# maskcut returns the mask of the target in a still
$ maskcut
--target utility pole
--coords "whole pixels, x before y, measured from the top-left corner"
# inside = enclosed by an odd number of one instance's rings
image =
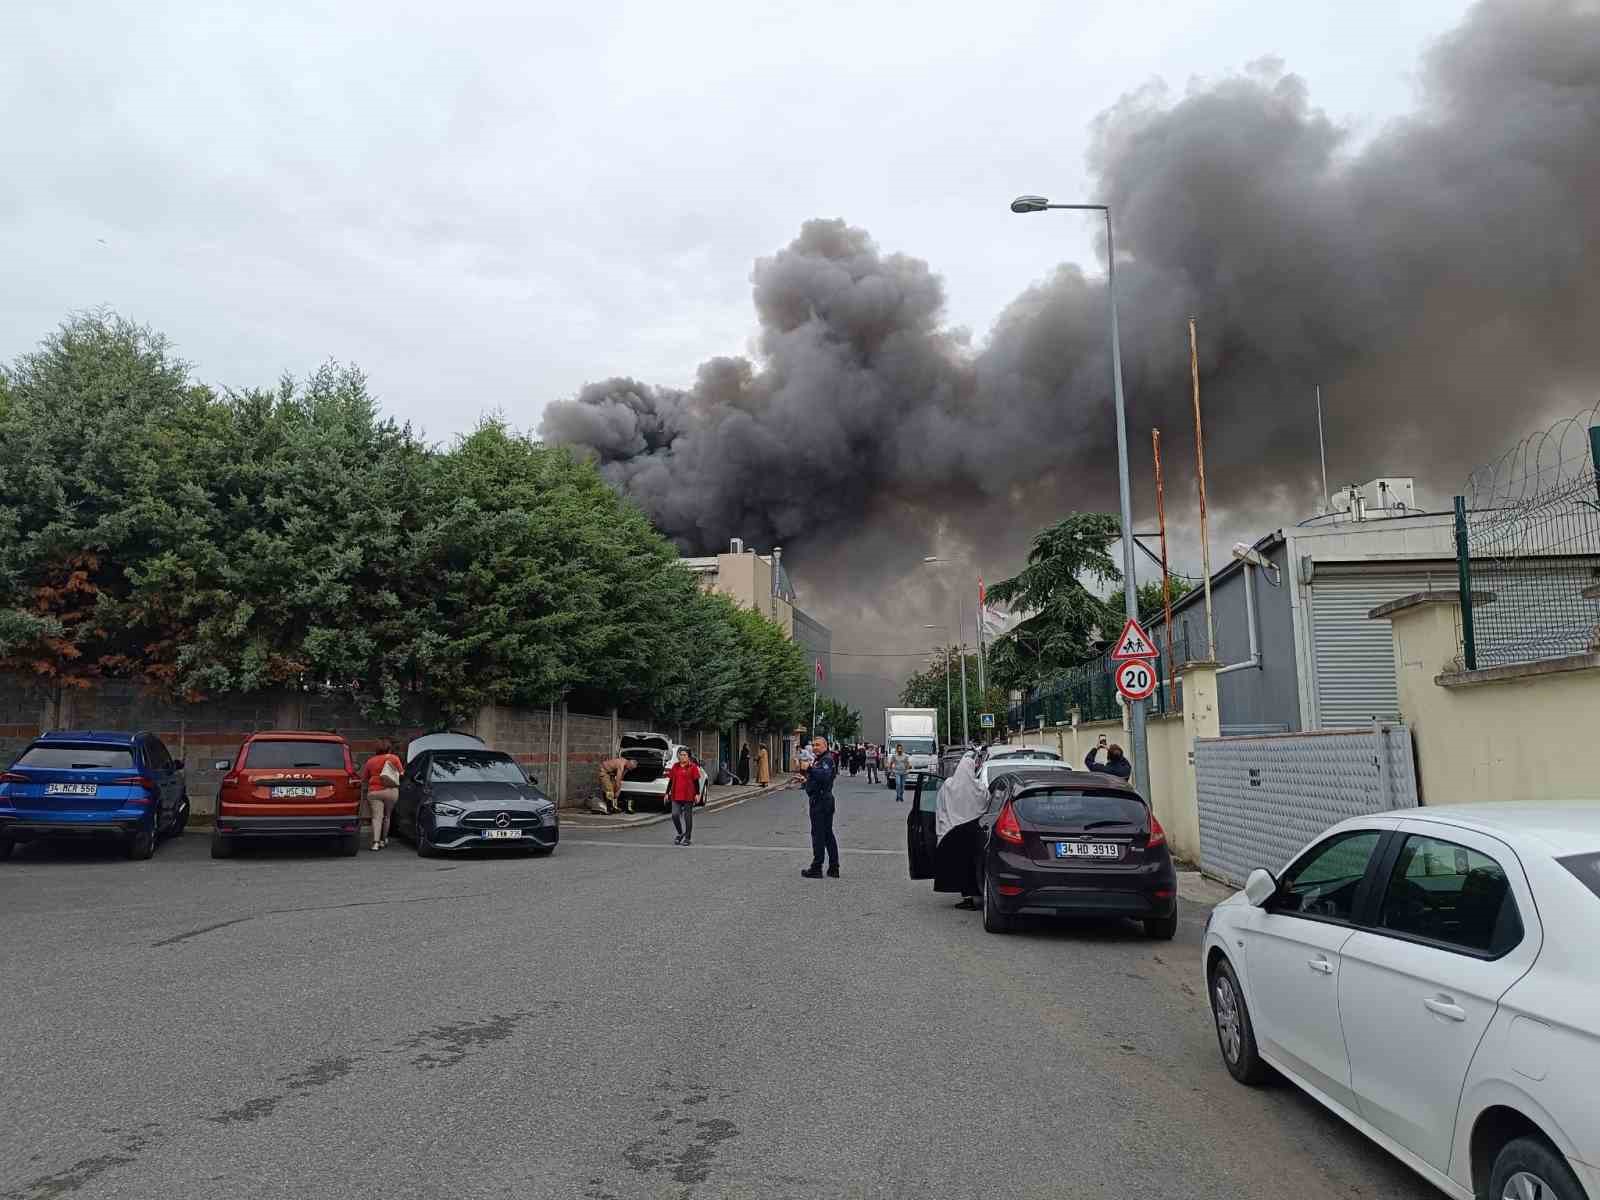
[[[1216,655],[1210,565],[1203,435],[1197,360],[1196,320],[1192,315],[1188,320],[1191,366],[1193,406],[1195,426],[1199,512],[1207,635],[1207,659],[1214,662]]]
[[[1152,428],[1152,436],[1157,510],[1161,552],[1165,640],[1166,644],[1166,677],[1162,684],[1166,689],[1165,710],[1171,712],[1174,702],[1171,695],[1171,689],[1176,678],[1176,665],[1173,658],[1172,619],[1172,598],[1171,579],[1168,566],[1168,553],[1164,507],[1164,485],[1161,452],[1161,437],[1159,428]]]

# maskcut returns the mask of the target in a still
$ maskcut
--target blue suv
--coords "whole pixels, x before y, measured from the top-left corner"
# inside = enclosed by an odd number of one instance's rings
[[[0,859],[8,856],[16,842],[61,836],[108,835],[125,839],[130,859],[150,859],[160,838],[182,832],[190,814],[183,760],[174,760],[159,738],[148,732],[67,731],[46,733],[33,741],[0,776]]]

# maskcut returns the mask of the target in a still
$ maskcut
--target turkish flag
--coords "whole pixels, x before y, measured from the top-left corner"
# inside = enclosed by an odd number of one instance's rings
[[[823,683],[824,674],[822,660],[819,658],[815,660],[815,676],[818,684]]]

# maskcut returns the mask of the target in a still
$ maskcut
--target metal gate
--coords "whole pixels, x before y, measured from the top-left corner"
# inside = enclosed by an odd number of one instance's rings
[[[1202,871],[1240,887],[1251,870],[1260,867],[1279,870],[1305,845],[1328,828],[1349,817],[1418,806],[1412,738],[1407,726],[1379,721],[1364,729],[1196,740],[1194,749]]]
[[[1392,629],[1389,622],[1369,619],[1373,607],[1426,589],[1430,581],[1440,579],[1442,571],[1411,570],[1379,573],[1359,571],[1341,572],[1319,564],[1310,589],[1311,638],[1314,651],[1315,680],[1313,726],[1320,729],[1369,727],[1374,719],[1392,719],[1399,714]]]

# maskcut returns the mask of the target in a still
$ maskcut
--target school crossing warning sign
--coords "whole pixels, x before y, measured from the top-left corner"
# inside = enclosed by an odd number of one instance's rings
[[[1153,640],[1136,619],[1129,617],[1126,622],[1122,632],[1115,646],[1110,653],[1110,658],[1119,661],[1157,657],[1157,652]]]

